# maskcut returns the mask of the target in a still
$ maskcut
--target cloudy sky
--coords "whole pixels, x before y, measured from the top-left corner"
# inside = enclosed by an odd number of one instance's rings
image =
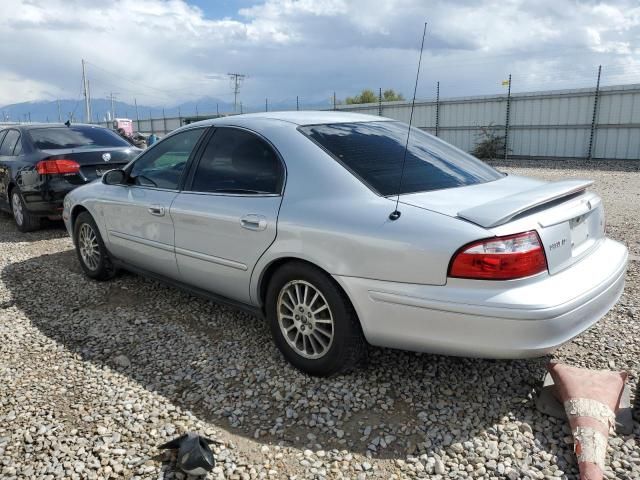
[[[412,89],[424,20],[429,24],[418,97],[429,98],[435,94],[435,82],[440,80],[442,97],[502,92],[501,81],[512,73],[514,91],[593,86],[598,63],[603,65],[603,83],[640,83],[640,2],[636,0],[579,1],[559,0],[209,0],[3,0],[0,21],[0,105],[39,99],[78,98],[81,91],[81,59],[85,58],[93,97],[104,97],[114,90],[123,101],[166,107],[207,96],[229,101],[234,98],[227,72],[247,74],[240,96],[246,105],[263,104],[266,96],[273,102],[294,101],[298,94],[302,103],[328,101],[335,90],[340,98],[366,88],[394,88],[409,97]]]

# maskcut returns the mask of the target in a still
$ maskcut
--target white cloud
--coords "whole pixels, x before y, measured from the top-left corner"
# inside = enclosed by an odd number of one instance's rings
[[[640,34],[640,6],[633,0],[612,0],[605,2],[558,0],[488,0],[484,1],[408,0],[269,0],[240,10],[237,19],[206,17],[201,10],[180,0],[3,0],[0,22],[0,104],[60,96],[76,98],[80,95],[80,58],[87,59],[93,95],[101,97],[114,90],[122,100],[166,106],[208,95],[231,100],[231,87],[224,74],[233,70],[249,74],[242,93],[245,103],[261,103],[266,95],[273,101],[285,99],[325,99],[336,89],[341,97],[364,87],[393,87],[407,94],[411,89],[423,20],[429,22],[423,77],[419,94],[428,97],[436,80],[441,80],[443,94],[462,95],[496,91],[502,78],[510,72],[514,74],[514,85],[535,89],[580,86],[590,79],[597,64],[613,65],[611,78],[640,81],[638,42]],[[218,72],[217,80],[206,76]]]

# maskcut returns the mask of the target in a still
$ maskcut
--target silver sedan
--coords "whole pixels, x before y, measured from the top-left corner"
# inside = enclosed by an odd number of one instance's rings
[[[269,323],[276,344],[288,361],[309,374],[329,375],[356,365],[366,354],[366,344],[452,355],[499,358],[539,356],[548,353],[594,324],[613,306],[623,291],[627,259],[626,247],[606,237],[604,211],[600,196],[588,190],[590,181],[571,180],[549,183],[534,179],[503,174],[466,153],[422,131],[412,128],[406,149],[408,125],[385,118],[338,112],[280,112],[218,118],[180,128],[147,150],[121,170],[112,170],[93,183],[73,190],[65,199],[63,216],[86,276],[101,280],[110,278],[122,267],[263,316]]]

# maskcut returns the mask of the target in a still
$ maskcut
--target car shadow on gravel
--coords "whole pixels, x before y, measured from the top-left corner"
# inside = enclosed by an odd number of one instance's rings
[[[32,242],[51,239],[67,237],[68,235],[64,224],[61,220],[55,221],[47,219],[43,219],[42,228],[36,231],[24,233],[19,231],[16,226],[12,216],[0,210],[0,243],[9,243]]]
[[[404,459],[408,453],[422,454],[447,450],[463,453],[476,438],[496,444],[507,435],[520,443],[561,455],[567,447],[557,445],[568,431],[563,423],[537,413],[532,393],[542,377],[546,360],[498,361],[458,358],[370,348],[370,364],[353,373],[328,379],[308,377],[287,365],[275,348],[266,325],[258,319],[131,274],[122,274],[110,282],[92,282],[83,276],[73,250],[12,263],[3,269],[0,278],[12,295],[11,304],[22,310],[40,331],[86,361],[114,369],[147,389],[164,395],[177,407],[189,410],[231,432],[269,444],[274,443],[301,448],[345,449],[358,454],[370,453],[377,458]]]

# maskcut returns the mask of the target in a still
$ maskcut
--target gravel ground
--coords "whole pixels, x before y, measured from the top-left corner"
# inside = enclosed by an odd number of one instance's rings
[[[0,214],[0,479],[185,478],[174,470],[171,457],[154,447],[185,431],[195,430],[222,442],[213,446],[219,465],[207,478],[408,478],[547,479],[578,478],[568,425],[536,412],[533,395],[549,358],[521,361],[496,361],[456,358],[371,348],[369,365],[354,373],[331,379],[310,378],[289,367],[275,350],[265,325],[254,318],[127,273],[106,284],[84,279],[69,240],[61,225],[31,234],[18,234],[8,216]],[[587,367],[627,369],[635,393],[640,361],[640,260],[630,261],[625,294],[615,308],[593,328],[555,353],[554,358]],[[607,207],[609,235],[625,243],[636,257],[640,255],[640,231],[637,212],[640,201],[640,173],[632,172],[509,167],[507,171],[550,179],[573,177],[592,178]],[[636,421],[634,435],[612,437],[608,454],[606,478],[640,479],[640,427]]]

